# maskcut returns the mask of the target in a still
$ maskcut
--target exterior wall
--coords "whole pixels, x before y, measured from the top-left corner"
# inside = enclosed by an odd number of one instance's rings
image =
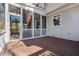
[[[48,36],[53,36],[61,38],[69,39],[70,40],[79,41],[79,5],[74,7],[73,7],[69,9],[61,11],[61,12],[54,14],[50,15],[52,16],[47,17],[47,28],[48,32],[47,30]],[[61,25],[55,26],[53,24],[53,16],[57,16],[55,15],[61,15],[60,24]]]
[[[67,3],[50,3],[48,4],[47,4],[45,12],[46,13],[50,12],[66,4]]]

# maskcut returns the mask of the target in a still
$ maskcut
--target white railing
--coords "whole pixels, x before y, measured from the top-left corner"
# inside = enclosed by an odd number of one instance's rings
[[[0,52],[1,52],[5,44],[5,32],[1,33],[0,34]]]

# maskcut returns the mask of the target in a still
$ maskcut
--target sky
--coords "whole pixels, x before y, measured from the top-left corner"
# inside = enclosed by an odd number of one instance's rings
[[[19,21],[20,17],[19,16],[11,15],[10,18],[11,16],[11,21],[16,20],[14,19],[18,19]]]

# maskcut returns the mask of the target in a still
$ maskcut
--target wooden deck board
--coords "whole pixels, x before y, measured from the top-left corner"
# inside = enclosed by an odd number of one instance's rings
[[[8,56],[52,56],[50,55],[54,56],[58,56],[56,55],[63,56],[79,56],[79,42],[72,41],[58,38],[52,37],[41,37],[43,38],[38,38],[26,40],[17,41],[17,40],[10,42],[7,44],[5,45],[7,45],[7,49],[2,49],[7,51],[5,51],[5,54],[1,54],[1,55]]]

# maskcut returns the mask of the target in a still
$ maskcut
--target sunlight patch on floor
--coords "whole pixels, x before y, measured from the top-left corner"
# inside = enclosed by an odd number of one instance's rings
[[[30,55],[43,49],[44,48],[42,48],[38,46],[33,45],[29,46],[26,45],[22,42],[18,42],[20,41],[16,42],[12,43],[12,42],[7,46],[8,50],[8,52],[12,53],[14,55],[21,56],[19,55],[25,56],[23,55],[27,56],[25,55]]]
[[[38,55],[41,56],[49,56],[53,55],[56,56],[56,54],[55,53],[48,50],[47,50],[42,53]]]

